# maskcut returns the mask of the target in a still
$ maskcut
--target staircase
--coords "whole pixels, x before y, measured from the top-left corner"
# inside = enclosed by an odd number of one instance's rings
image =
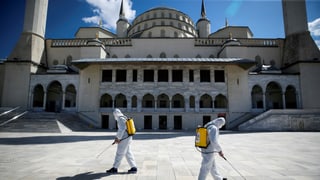
[[[238,126],[243,123],[244,123],[249,120],[260,114],[261,113],[254,112],[256,113],[252,112],[246,112],[248,113],[244,113],[243,115],[232,121],[228,124],[228,129],[233,130],[238,130]]]
[[[239,130],[242,131],[320,131],[320,109],[272,109],[265,112],[239,125]]]
[[[19,107],[14,108],[0,108],[0,132],[44,132],[57,133],[77,131],[91,131],[96,129],[91,126],[87,123],[78,117],[77,113],[67,112],[60,113],[46,112],[37,112],[27,111]]]

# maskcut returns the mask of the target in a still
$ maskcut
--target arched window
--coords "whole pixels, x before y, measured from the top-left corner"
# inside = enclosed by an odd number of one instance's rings
[[[143,96],[142,104],[143,108],[153,108],[154,106],[154,96],[150,94],[147,94]]]
[[[127,102],[126,97],[122,94],[117,94],[119,95],[116,95],[115,100],[114,104],[115,102],[115,107],[122,107],[126,108],[127,106]]]
[[[133,96],[131,102],[131,107],[133,108],[137,108],[137,96]]]
[[[227,108],[227,100],[225,96],[221,94],[220,94],[216,96],[215,99],[214,104],[215,108]]]
[[[125,57],[126,58],[130,58],[131,57],[128,53]]]
[[[174,58],[179,58],[179,56],[180,55],[176,54],[175,53]]]
[[[44,89],[42,85],[39,84],[35,86],[33,92],[33,107],[43,107],[44,97]]]
[[[76,90],[74,85],[71,84],[67,86],[65,93],[65,107],[75,107],[76,105]]]
[[[148,56],[147,54],[147,58],[152,58],[152,55],[149,54]]]
[[[252,89],[251,95],[252,103],[252,108],[261,108],[259,109],[264,108],[263,103],[263,92],[261,87],[257,85],[255,85]]]
[[[173,96],[172,99],[172,108],[184,108],[185,104],[184,102],[184,98],[181,94],[177,94]]]
[[[162,94],[158,96],[157,101],[157,107],[162,108],[169,108],[169,98],[166,94]]]
[[[212,100],[211,96],[207,95],[209,94],[205,94],[200,97],[200,103],[199,101],[200,105],[200,108],[212,108]]]
[[[118,58],[117,55],[113,54],[115,55],[112,55],[112,58]]]
[[[109,94],[105,94],[101,96],[100,103],[100,107],[112,108],[112,98]]]

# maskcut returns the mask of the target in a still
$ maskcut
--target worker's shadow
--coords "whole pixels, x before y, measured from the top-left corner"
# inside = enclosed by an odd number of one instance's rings
[[[67,176],[63,177],[59,177],[55,179],[57,180],[94,180],[99,179],[104,177],[113,175],[114,174],[110,174],[103,172],[105,173],[94,173],[91,171],[92,172],[87,172],[75,175],[71,177]],[[118,172],[117,175],[122,174],[129,174],[124,172],[122,173],[123,172]]]

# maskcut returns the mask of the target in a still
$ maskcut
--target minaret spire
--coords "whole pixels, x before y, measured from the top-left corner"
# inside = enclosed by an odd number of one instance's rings
[[[120,10],[119,15],[120,20],[121,18],[125,18],[125,14],[123,6],[123,0],[121,2]]]
[[[205,9],[204,0],[202,0],[201,13],[201,17],[204,18],[206,17],[206,13]]]

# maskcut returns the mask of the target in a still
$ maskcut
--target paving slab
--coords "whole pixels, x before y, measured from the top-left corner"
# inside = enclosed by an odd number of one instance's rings
[[[68,180],[84,180],[101,179],[124,180],[196,180],[198,175],[201,161],[201,154],[194,148],[194,132],[176,131],[169,132],[163,131],[138,132],[134,137],[132,149],[136,159],[138,168],[138,174],[127,174],[126,171],[130,168],[124,158],[119,168],[119,175],[106,175],[105,170],[111,168],[116,150],[116,145],[110,146],[101,156],[97,157],[103,150],[113,142],[115,131],[99,132],[76,132],[64,131],[60,133],[37,133],[0,132],[0,171],[1,179],[12,180],[41,180],[45,179]],[[238,171],[248,180],[271,180],[275,179],[284,180],[320,180],[320,132],[268,132],[244,133],[225,131],[221,132],[220,141],[226,157],[232,165],[217,156],[216,160],[218,169],[223,176],[233,180],[243,180]],[[209,175],[207,180],[213,180]]]

